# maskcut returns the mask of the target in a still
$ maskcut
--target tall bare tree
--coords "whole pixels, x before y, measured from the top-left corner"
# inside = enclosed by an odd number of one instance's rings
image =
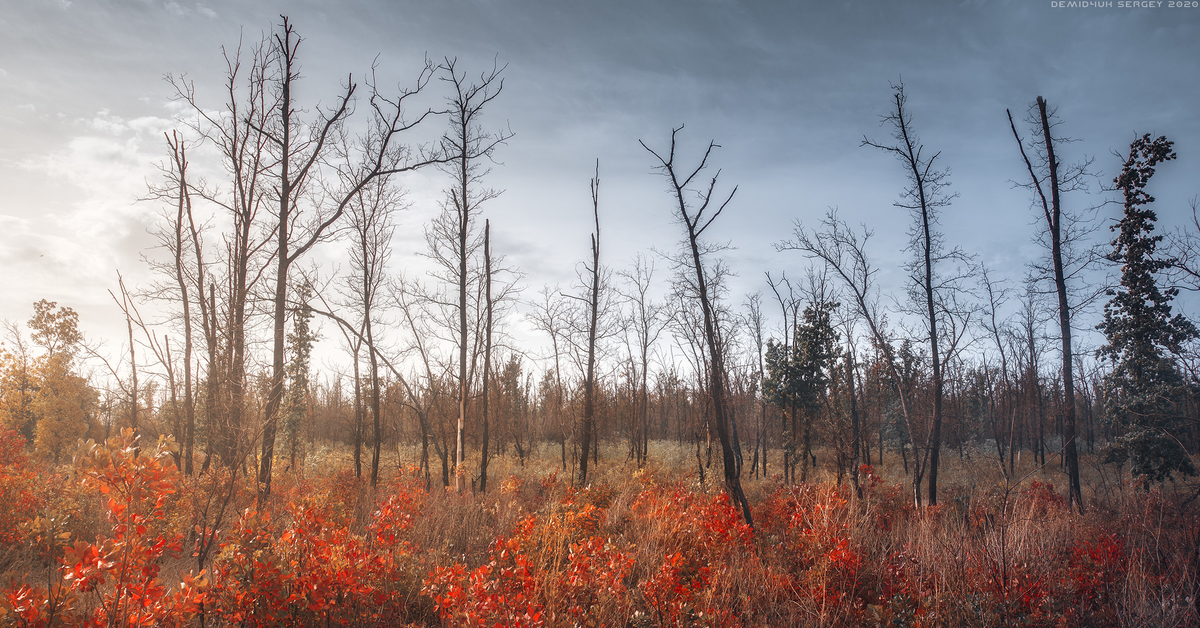
[[[246,338],[249,296],[265,270],[265,263],[258,260],[259,254],[269,243],[269,230],[261,229],[259,215],[267,200],[265,172],[271,160],[266,135],[255,130],[264,126],[271,111],[277,106],[277,94],[270,89],[272,47],[265,36],[244,59],[240,44],[235,50],[222,49],[226,66],[223,109],[217,113],[198,99],[194,84],[181,77],[170,77],[176,96],[197,115],[191,126],[201,139],[218,147],[228,181],[225,187],[201,179],[189,186],[197,197],[217,206],[230,217],[230,232],[225,238],[225,276],[216,275],[215,260],[206,259],[204,240],[205,224],[187,204],[188,233],[195,260],[195,291],[207,352],[205,380],[205,420],[208,436],[204,468],[208,467],[215,455],[224,466],[235,470],[248,452],[244,423],[246,371]],[[223,290],[218,302],[217,287]]]
[[[193,457],[195,430],[195,397],[193,389],[192,357],[194,349],[192,302],[197,293],[193,287],[203,270],[192,266],[189,250],[193,245],[189,228],[193,213],[192,201],[193,195],[188,180],[187,142],[178,130],[164,134],[170,155],[166,164],[160,166],[166,179],[164,183],[150,186],[148,200],[165,201],[174,205],[174,211],[164,210],[165,223],[159,223],[156,234],[162,247],[170,253],[170,263],[150,263],[153,267],[170,279],[170,285],[154,290],[153,296],[180,303],[182,331],[184,340],[182,383],[183,387],[183,418],[183,423],[177,426],[175,437],[182,439],[182,451],[178,454],[180,465],[186,475],[193,474]],[[176,388],[172,362],[169,358],[164,365],[168,370],[174,406]]]
[[[595,230],[591,237],[591,263],[584,265],[589,285],[586,295],[587,315],[586,364],[584,386],[584,411],[582,421],[581,449],[578,484],[586,487],[587,480],[589,453],[595,433],[595,373],[597,329],[600,312],[602,270],[600,264],[600,225],[598,212],[599,186],[599,159],[596,164],[596,176],[592,179],[590,184]]]
[[[999,428],[999,415],[1004,415],[1005,403],[1012,388],[1009,375],[1009,358],[1003,338],[1007,333],[1004,322],[997,319],[999,310],[1007,299],[1007,290],[997,283],[992,281],[986,268],[981,268],[980,278],[986,297],[983,313],[985,317],[981,324],[995,344],[1000,361],[999,391],[992,396],[1001,398],[1000,413],[993,408],[991,420],[993,435],[1001,469],[1007,480],[1015,470],[1004,465],[1004,448]],[[1015,420],[1015,408],[1011,408],[1010,422],[1008,433],[1011,449]]]
[[[638,366],[640,406],[638,414],[639,421],[630,434],[637,466],[641,468],[647,461],[649,433],[650,408],[648,388],[648,373],[651,350],[669,321],[665,306],[652,300],[650,294],[655,267],[652,260],[638,254],[634,260],[633,268],[620,273],[624,285],[619,290],[631,309],[628,318],[627,332],[633,335],[636,343]]]
[[[366,186],[350,205],[347,215],[353,239],[350,249],[351,274],[346,287],[354,310],[361,314],[361,333],[367,346],[370,384],[370,404],[373,446],[370,478],[371,486],[377,486],[378,480],[382,435],[381,424],[381,391],[378,360],[374,348],[378,345],[375,330],[376,308],[385,280],[386,265],[392,254],[391,242],[395,229],[393,214],[404,207],[402,194],[388,178],[380,177]],[[356,433],[356,454],[361,439]]]
[[[485,306],[486,312],[484,334],[485,339],[484,348],[484,364],[482,378],[481,416],[482,420],[482,440],[479,483],[480,492],[486,492],[489,457],[489,388],[491,376],[492,350],[494,315],[494,305],[492,291],[492,260],[490,244],[490,221],[485,220],[484,241],[484,262]]]
[[[299,77],[298,52],[302,40],[285,16],[280,31],[273,35],[278,105],[267,126],[255,129],[269,138],[268,145],[275,156],[272,178],[277,209],[274,236],[276,241],[271,384],[265,409],[259,472],[260,500],[270,496],[272,463],[285,373],[284,355],[288,278],[291,267],[316,244],[323,240],[365,188],[376,180],[444,161],[442,150],[412,149],[399,143],[398,137],[435,113],[430,108],[411,119],[405,118],[403,102],[421,91],[427,84],[434,70],[427,60],[413,86],[390,98],[381,94],[372,78],[370,101],[373,118],[368,130],[353,146],[341,140],[357,86],[350,77],[343,92],[331,109],[321,110],[313,123],[302,120],[294,103],[293,86]],[[310,190],[323,184],[325,203],[317,202],[305,207]],[[347,147],[340,164],[332,165],[338,147]]]
[[[449,372],[434,372],[439,362],[432,354],[428,339],[436,336],[430,328],[432,316],[425,316],[421,309],[421,303],[427,303],[420,287],[412,285],[402,277],[391,284],[390,291],[392,300],[404,319],[404,325],[410,333],[411,342],[407,352],[415,355],[419,360],[417,368],[423,372],[400,380],[406,391],[407,405],[417,416],[422,438],[422,454],[421,465],[425,470],[427,485],[430,481],[429,458],[428,451],[431,438],[436,454],[441,461],[443,486],[449,486],[449,450],[436,437],[432,430],[429,419],[435,405],[443,393],[444,384],[449,378]]]
[[[745,303],[746,308],[743,323],[750,333],[755,352],[754,360],[755,374],[751,394],[758,397],[759,415],[751,467],[751,473],[758,477],[760,467],[764,478],[767,473],[767,445],[764,437],[767,419],[767,404],[762,392],[762,384],[765,375],[764,352],[764,318],[762,310],[762,293],[754,293],[748,297]]]
[[[542,299],[540,303],[535,303],[533,311],[527,316],[535,328],[548,334],[551,344],[553,363],[553,383],[554,413],[558,430],[562,470],[566,471],[567,464],[566,447],[566,426],[562,415],[563,408],[562,358],[569,331],[568,319],[569,315],[567,305],[557,289],[546,287],[541,291]]]
[[[1069,481],[1069,505],[1083,511],[1076,437],[1076,408],[1071,321],[1071,309],[1067,283],[1069,270],[1067,266],[1069,252],[1065,250],[1074,234],[1070,231],[1079,223],[1072,214],[1063,215],[1061,193],[1079,188],[1087,165],[1065,167],[1055,154],[1055,148],[1062,140],[1052,136],[1054,114],[1043,97],[1037,96],[1035,112],[1031,109],[1035,132],[1033,149],[1039,162],[1037,167],[1025,151],[1025,143],[1017,131],[1011,112],[1006,110],[1012,131],[1031,179],[1028,186],[1034,190],[1044,218],[1051,265],[1051,274],[1057,297],[1064,392],[1063,429],[1065,460]],[[1049,189],[1048,200],[1045,187]]]
[[[801,300],[795,296],[795,290],[784,272],[777,281],[767,272],[766,279],[780,307],[782,316],[782,356],[791,356],[793,349],[791,344],[799,318]],[[790,412],[790,427],[787,426],[787,416],[784,420],[782,437],[785,453],[783,457],[784,477],[789,481],[794,481],[795,473],[794,467],[795,459],[797,420],[797,406],[794,395],[788,395],[787,408]],[[762,380],[764,389],[764,399],[775,396],[773,388],[785,383],[766,378]],[[779,351],[779,345],[769,340],[767,346],[767,355]]]
[[[706,168],[713,150],[719,146],[711,141],[698,165],[693,170],[678,170],[676,164],[676,138],[682,126],[672,130],[670,146],[665,157],[640,141],[641,145],[657,159],[658,163],[655,167],[669,182],[677,212],[676,218],[685,226],[687,256],[694,272],[693,295],[700,304],[703,316],[703,333],[710,360],[708,375],[715,427],[721,445],[725,487],[734,503],[740,507],[746,524],[754,527],[751,511],[741,486],[737,462],[729,432],[730,410],[726,397],[724,355],[722,343],[718,336],[718,323],[712,295],[709,290],[709,278],[702,257],[702,249],[707,249],[700,238],[729,204],[737,190],[736,185],[723,201],[714,196],[720,172],[715,173],[706,185],[697,179]]]
[[[923,307],[922,315],[926,326],[926,338],[930,351],[933,385],[933,406],[932,421],[926,446],[928,458],[928,496],[930,505],[936,505],[943,418],[944,379],[942,369],[945,350],[939,336],[938,327],[946,312],[942,304],[951,279],[938,271],[939,264],[953,259],[964,260],[966,256],[958,249],[946,250],[940,233],[936,231],[939,210],[949,205],[954,195],[947,193],[949,170],[935,170],[934,163],[941,154],[925,155],[923,145],[913,131],[911,114],[906,110],[906,97],[903,84],[893,85],[893,109],[882,118],[881,124],[892,126],[894,144],[881,144],[865,138],[862,145],[880,149],[893,155],[903,164],[909,184],[895,206],[909,211],[913,219],[909,248],[917,257],[909,266],[912,299]]]
[[[513,136],[510,131],[486,132],[480,122],[486,106],[503,91],[502,67],[494,66],[491,71],[481,74],[478,82],[472,82],[466,73],[458,70],[457,59],[446,58],[441,68],[441,80],[450,85],[451,93],[447,100],[451,128],[441,139],[441,151],[446,157],[444,169],[451,175],[453,182],[447,193],[442,226],[434,225],[435,235],[440,232],[441,242],[431,241],[432,256],[442,264],[453,278],[457,288],[458,401],[458,422],[456,431],[455,468],[455,488],[462,490],[462,480],[459,468],[463,462],[463,443],[470,383],[468,354],[470,345],[468,319],[469,259],[478,246],[471,221],[483,203],[498,196],[500,191],[483,187],[483,179],[491,169],[486,164],[493,158],[496,149]],[[443,250],[448,245],[450,252]]]

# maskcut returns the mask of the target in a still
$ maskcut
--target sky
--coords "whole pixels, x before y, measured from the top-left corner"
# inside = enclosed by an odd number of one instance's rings
[[[186,77],[203,103],[219,107],[225,50],[253,44],[287,15],[303,38],[299,103],[308,108],[333,103],[349,76],[361,85],[374,65],[382,88],[411,83],[426,59],[454,58],[472,75],[503,65],[504,92],[485,112],[484,125],[515,134],[498,152],[486,185],[504,192],[483,209],[493,226],[494,250],[523,272],[526,298],[547,286],[569,286],[588,251],[591,225],[589,182],[599,159],[602,257],[613,270],[626,269],[635,253],[673,249],[681,236],[664,180],[653,172],[654,158],[638,142],[663,150],[680,124],[679,161],[695,164],[710,140],[720,145],[711,160],[720,170],[719,190],[738,192],[714,228],[731,271],[730,299],[765,290],[764,271],[801,276],[807,263],[797,254],[775,250],[798,223],[814,226],[831,206],[851,224],[865,224],[875,232],[870,251],[887,292],[902,284],[908,214],[892,206],[906,185],[901,165],[883,152],[860,146],[864,139],[889,140],[879,117],[888,112],[892,84],[903,81],[916,133],[949,174],[956,197],[940,218],[943,235],[1016,287],[1039,252],[1029,194],[1011,183],[1027,177],[1005,116],[1006,107],[1020,120],[1039,94],[1059,110],[1067,163],[1094,157],[1092,193],[1067,196],[1068,206],[1085,207],[1113,197],[1099,189],[1119,171],[1120,153],[1141,133],[1174,139],[1179,159],[1161,167],[1152,184],[1162,230],[1190,221],[1188,201],[1200,191],[1200,62],[1200,7],[1112,0],[1082,6],[1065,0],[778,2],[762,0],[490,0],[291,2],[116,0],[0,0],[0,318],[25,322],[41,297],[78,310],[84,331],[117,351],[125,326],[107,291],[116,289],[118,271],[133,286],[153,279],[146,260],[161,255],[148,232],[164,207],[139,200],[161,176],[157,166],[167,157],[162,133],[181,126],[184,112],[165,76]],[[404,179],[411,207],[399,220],[392,271],[422,272],[423,227],[437,211],[445,176],[431,169]],[[331,242],[313,251],[312,260],[331,269],[345,260],[344,243]],[[1109,204],[1100,214],[1111,223],[1118,208]]]

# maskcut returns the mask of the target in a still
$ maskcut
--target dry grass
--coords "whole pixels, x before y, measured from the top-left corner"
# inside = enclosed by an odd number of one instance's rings
[[[289,504],[309,502],[358,539],[368,535],[382,500],[398,491],[411,496],[412,517],[403,534],[409,558],[397,563],[392,587],[404,591],[405,621],[449,625],[486,619],[486,591],[526,591],[542,611],[543,625],[580,625],[580,604],[591,607],[585,618],[594,626],[742,625],[753,626],[1200,626],[1197,611],[1200,510],[1183,484],[1138,491],[1121,475],[1084,457],[1085,513],[1070,512],[1062,498],[1056,458],[1043,468],[1025,454],[1014,473],[1004,474],[993,452],[968,449],[944,452],[938,506],[915,509],[901,459],[890,451],[862,481],[863,495],[836,484],[835,470],[823,465],[810,471],[811,483],[791,487],[780,482],[782,451],[768,451],[772,477],[744,477],[744,489],[754,508],[757,528],[752,536],[723,496],[719,455],[701,477],[694,448],[653,441],[647,466],[638,470],[621,443],[603,446],[586,488],[572,488],[572,470],[563,470],[557,443],[542,444],[523,462],[510,454],[492,458],[488,492],[443,490],[436,458],[429,490],[413,465],[419,452],[413,447],[387,452],[378,490],[355,478],[348,447],[310,446],[302,472],[278,475],[270,511],[274,531],[290,526]],[[103,533],[106,525],[98,499],[67,484],[47,487],[41,515],[66,516],[75,539]],[[460,600],[462,616],[443,611],[440,621],[428,589],[436,569],[457,566],[486,586]],[[4,581],[37,581],[53,575],[46,553],[31,545],[0,547]],[[188,531],[201,512],[204,478],[186,483],[168,518],[170,527]],[[253,503],[254,487],[243,485],[222,525],[230,530]],[[196,565],[193,557],[183,555],[162,563],[165,581],[177,581]],[[468,458],[468,487],[478,462]],[[817,451],[818,461],[833,460],[831,452]]]

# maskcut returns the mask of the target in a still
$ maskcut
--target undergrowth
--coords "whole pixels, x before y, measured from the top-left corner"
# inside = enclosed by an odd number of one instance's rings
[[[748,527],[721,488],[705,484],[662,444],[655,463],[639,471],[611,451],[587,487],[576,487],[551,458],[521,461],[500,457],[488,494],[433,488],[418,468],[393,468],[375,490],[338,463],[278,478],[270,501],[257,504],[254,485],[236,468],[183,477],[175,467],[170,440],[147,444],[128,431],[106,443],[82,445],[70,467],[54,468],[28,458],[8,432],[0,438],[0,626],[632,626],[1197,626],[1199,508],[1180,487],[1103,486],[1083,513],[1071,512],[1048,471],[1034,469],[1022,480],[963,470],[945,485],[939,505],[915,508],[901,469],[862,466],[859,491],[828,481],[790,486],[776,478],[746,478],[756,527]]]

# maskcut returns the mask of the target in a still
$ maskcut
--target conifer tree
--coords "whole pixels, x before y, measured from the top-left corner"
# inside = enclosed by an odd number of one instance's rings
[[[314,313],[307,303],[312,294],[311,286],[303,285],[298,292],[303,304],[293,311],[293,330],[287,337],[291,355],[287,369],[288,384],[284,401],[284,427],[285,437],[289,452],[289,468],[296,471],[298,452],[302,463],[304,457],[301,447],[302,433],[309,413],[308,396],[310,373],[311,351],[316,338],[310,326]]]
[[[1132,473],[1157,483],[1172,478],[1174,474],[1193,475],[1197,472],[1187,452],[1173,432],[1181,418],[1179,409],[1186,386],[1173,358],[1181,352],[1183,344],[1198,336],[1195,326],[1180,314],[1171,314],[1171,302],[1178,292],[1176,288],[1160,289],[1154,276],[1175,262],[1154,256],[1162,235],[1153,235],[1157,215],[1148,207],[1155,199],[1144,191],[1158,164],[1176,158],[1171,142],[1161,136],[1153,141],[1148,133],[1133,142],[1120,175],[1114,179],[1115,188],[1123,194],[1124,212],[1122,219],[1110,228],[1118,234],[1106,259],[1123,266],[1119,288],[1109,290],[1103,321],[1098,327],[1107,336],[1107,342],[1099,351],[1100,356],[1111,361],[1113,368],[1105,382],[1108,389],[1106,416],[1123,433],[1106,451],[1105,462],[1121,464],[1129,459]]]

